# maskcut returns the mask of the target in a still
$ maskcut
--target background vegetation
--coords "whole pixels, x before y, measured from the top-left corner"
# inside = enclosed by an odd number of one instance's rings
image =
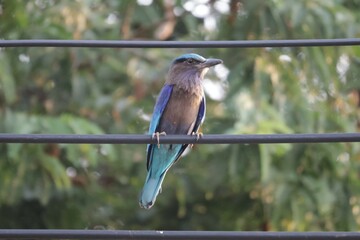
[[[303,231],[332,230],[360,230],[360,145],[356,143],[332,143],[328,144],[221,145],[198,145],[170,171],[163,185],[163,191],[154,207],[149,211],[139,208],[137,199],[145,178],[145,145],[0,144],[0,228],[172,229],[177,230],[270,230]],[[224,60],[224,64],[209,73],[204,83],[208,97],[207,118],[202,132],[232,134],[358,132],[360,111],[360,47],[235,49],[102,49],[80,48],[0,48],[0,131],[10,133],[103,134],[146,133],[156,96],[162,86],[169,63],[174,57],[187,52],[196,52],[206,57],[216,57]],[[5,39],[81,39],[208,40],[287,39],[314,38],[339,38],[360,37],[360,2],[355,0],[286,1],[282,0],[228,0],[102,1],[2,0],[0,4],[0,38]]]

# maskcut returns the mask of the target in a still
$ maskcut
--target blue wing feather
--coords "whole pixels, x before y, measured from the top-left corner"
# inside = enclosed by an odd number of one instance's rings
[[[204,95],[200,104],[199,110],[196,121],[194,125],[194,127],[191,132],[195,132],[196,133],[205,119],[206,107],[206,100]],[[187,148],[188,144],[183,144],[178,153],[175,161],[177,161],[185,150]]]
[[[201,125],[204,121],[205,120],[206,106],[206,100],[204,95],[200,104],[199,110],[196,121],[194,127],[195,128],[191,131],[193,132],[197,132]]]
[[[171,95],[173,89],[173,85],[169,85],[165,84],[162,89],[160,93],[156,103],[154,109],[151,122],[150,121],[149,134],[153,134],[158,126],[160,121],[160,119],[167,105]]]
[[[167,105],[173,90],[173,85],[169,85],[165,84],[162,89],[160,93],[156,103],[154,109],[151,122],[150,121],[149,134],[151,134],[155,133],[157,129],[160,122],[161,117]],[[153,145],[148,143],[147,148],[147,168],[149,171],[149,166],[151,161],[152,155]]]

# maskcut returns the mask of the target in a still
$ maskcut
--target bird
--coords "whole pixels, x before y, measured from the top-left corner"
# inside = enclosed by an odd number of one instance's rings
[[[189,144],[160,144],[159,140],[159,136],[169,134],[192,135],[197,135],[197,138],[203,134],[197,132],[205,119],[206,103],[202,81],[209,68],[222,63],[220,59],[206,58],[194,53],[187,53],[176,58],[171,62],[169,70],[166,77],[165,83],[160,92],[155,104],[152,117],[149,128],[149,134],[157,138],[157,144],[147,144],[147,175],[143,189],[140,194],[139,200],[139,204],[141,208],[149,209],[153,206],[160,191],[162,183],[166,174],[169,169],[181,156]]]

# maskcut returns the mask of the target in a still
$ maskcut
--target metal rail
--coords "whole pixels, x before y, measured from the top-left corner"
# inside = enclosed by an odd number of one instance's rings
[[[247,240],[262,239],[266,240],[293,239],[321,240],[330,239],[360,239],[360,232],[250,232],[228,231],[152,231],[110,230],[72,230],[4,229],[0,229],[0,239],[135,239],[232,239]],[[55,40],[41,39],[9,40],[0,40],[0,47],[6,48],[23,47],[81,47],[104,48],[253,48],[276,47],[316,47],[339,46],[351,46],[360,45],[360,38],[351,38],[349,39],[307,39],[285,40],[251,40],[229,41],[145,41],[133,40],[129,41],[123,40],[116,41],[100,40]],[[342,142],[360,142],[360,133],[323,133],[321,134],[294,134],[220,135],[208,134],[197,140],[196,136],[176,135],[161,136],[160,143],[233,144],[260,144],[283,143],[319,143]],[[2,133],[0,137],[0,143],[66,143],[77,144],[81,143],[96,144],[142,144],[157,143],[150,135],[118,134],[90,135],[68,134],[12,134]]]
[[[172,135],[160,136],[160,143],[179,144],[179,143],[188,144],[260,144],[283,143],[319,143],[342,142],[360,142],[360,133],[323,133],[321,134],[248,134],[240,135],[206,134],[198,139],[196,136],[186,135]],[[0,134],[0,143],[51,143],[90,144],[142,144],[157,143],[157,140],[150,135],[130,134],[105,134],[101,135],[85,134],[10,134],[2,133],[4,134]]]
[[[108,48],[253,48],[276,47],[302,47],[349,46],[360,45],[360,38],[344,38],[342,39],[299,39],[277,40],[245,40],[223,41],[154,41],[132,40],[64,40],[42,39],[5,40],[0,40],[0,47],[8,47],[6,48],[15,47],[75,47]]]
[[[113,230],[46,230],[6,229],[2,229],[0,232],[0,239],[114,239],[118,240],[127,239],[131,239],[135,240],[140,239],[191,239],[227,239],[250,240],[260,239],[267,240],[292,239],[300,240],[301,239],[313,240],[338,239],[345,239],[349,240],[360,239],[360,232],[260,232],[256,231],[252,232],[228,231],[149,231]]]

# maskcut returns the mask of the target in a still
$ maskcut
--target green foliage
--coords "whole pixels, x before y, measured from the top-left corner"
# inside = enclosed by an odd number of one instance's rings
[[[360,189],[358,172],[360,168],[360,145],[355,143],[197,146],[171,169],[163,185],[163,191],[154,207],[148,211],[138,208],[137,197],[145,179],[145,146],[133,145],[44,144],[0,144],[0,228],[86,228],[127,229],[250,230],[283,230],[306,231],[329,230],[359,230],[360,218]],[[146,133],[156,96],[162,86],[169,63],[176,56],[188,51],[224,59],[224,64],[209,73],[205,89],[208,95],[207,117],[203,129],[204,133],[244,134],[354,132],[359,131],[360,105],[360,51],[358,47],[342,47],[300,48],[232,49],[102,49],[78,48],[14,48],[0,49],[0,132],[26,134],[46,133],[61,134]],[[360,6],[357,1],[317,1],[253,0],[207,1],[155,1],[149,6],[142,5],[145,1],[9,1],[0,1],[0,35],[5,39],[96,39],[195,40],[225,40],[331,38],[359,37]]]

